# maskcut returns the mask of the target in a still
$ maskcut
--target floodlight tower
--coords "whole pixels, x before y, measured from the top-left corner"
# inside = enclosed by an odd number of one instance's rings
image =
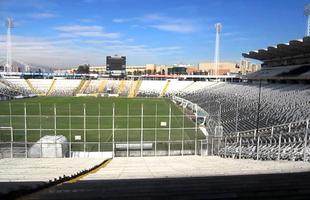
[[[216,23],[215,25],[216,35],[215,48],[215,52],[214,63],[216,71],[216,75],[219,75],[219,68],[218,70],[219,66],[218,66],[219,64],[219,53],[220,49],[219,51],[220,37],[220,33],[222,29],[222,24],[220,23]]]
[[[305,8],[304,12],[305,16],[307,16],[308,19],[307,24],[307,36],[310,36],[310,4],[308,4]]]
[[[6,67],[5,71],[7,72],[11,72],[12,70],[12,55],[11,38],[11,29],[14,27],[13,20],[12,18],[7,18],[6,22],[7,32],[7,48]]]

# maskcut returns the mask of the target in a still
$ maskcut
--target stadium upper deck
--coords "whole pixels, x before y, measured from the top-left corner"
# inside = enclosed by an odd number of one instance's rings
[[[248,75],[248,79],[256,79],[277,80],[286,81],[297,80],[309,82],[310,80],[310,37],[304,37],[303,39],[293,40],[289,41],[289,43],[281,43],[275,46],[270,46],[265,49],[260,49],[256,51],[251,51],[248,53],[242,53],[245,58],[255,59],[262,62],[262,70],[259,71],[252,74]]]

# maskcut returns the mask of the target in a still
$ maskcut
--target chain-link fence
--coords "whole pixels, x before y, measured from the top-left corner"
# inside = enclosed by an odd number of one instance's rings
[[[197,113],[193,110],[186,112],[184,107],[177,106],[173,104],[164,104],[166,107],[155,104],[150,106],[141,105],[124,105],[107,107],[106,104],[91,105],[83,104],[70,104],[64,105],[33,103],[22,104],[18,103],[8,103],[7,107],[0,116],[0,150],[0,157],[69,157],[77,154],[76,152],[91,152],[111,152],[115,156],[142,156],[197,155],[200,153],[200,140],[204,140],[206,136],[199,128]]]

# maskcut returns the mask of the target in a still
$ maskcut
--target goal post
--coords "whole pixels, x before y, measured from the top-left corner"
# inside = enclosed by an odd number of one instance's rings
[[[9,155],[10,158],[13,158],[13,140],[14,142],[13,133],[13,128],[11,127],[0,127],[0,154],[1,158],[9,157],[8,156],[8,151],[10,152]]]

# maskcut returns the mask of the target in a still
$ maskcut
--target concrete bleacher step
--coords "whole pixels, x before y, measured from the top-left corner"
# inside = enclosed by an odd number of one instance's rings
[[[165,95],[168,89],[170,82],[170,80],[167,80],[164,87],[163,88],[160,94],[160,97],[166,96]]]
[[[83,87],[86,82],[86,80],[81,80],[77,88],[75,88],[73,92],[73,96],[76,96],[76,94],[79,94]]]
[[[46,94],[46,96],[50,96],[53,91],[54,91],[56,83],[56,79],[53,79],[53,80]]]
[[[137,96],[142,83],[142,80],[134,80],[129,91],[129,93],[128,97],[135,97]]]
[[[310,194],[310,173],[306,170],[310,167],[308,163],[280,162],[267,162],[250,160],[223,159],[218,157],[182,156],[184,157],[128,158],[115,158],[106,167],[102,168],[95,172],[84,177],[78,182],[66,184],[62,184],[47,190],[31,195],[31,199],[99,199],[103,197],[106,199],[284,199],[286,198],[307,199]]]
[[[81,82],[82,86],[81,87],[77,93],[78,94],[83,94],[90,84],[91,82],[91,80],[85,80],[82,84],[82,80]]]
[[[29,79],[25,79],[26,82],[28,86],[33,93],[34,94],[39,94],[39,93],[33,86]]]
[[[97,94],[98,92],[99,94],[103,92],[106,84],[107,84],[107,80],[102,80],[98,88]]]
[[[126,81],[125,80],[121,80],[118,86],[117,93],[120,95],[123,91],[124,87],[126,83]]]

